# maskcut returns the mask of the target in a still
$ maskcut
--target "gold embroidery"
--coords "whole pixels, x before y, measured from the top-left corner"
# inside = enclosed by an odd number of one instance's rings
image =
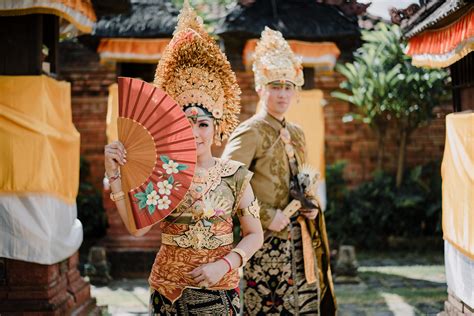
[[[162,233],[162,243],[168,245],[176,245],[182,248],[187,248],[191,247],[196,250],[203,249],[207,249],[211,250],[219,247],[233,243],[233,234],[228,234],[216,236],[215,234],[211,232],[211,225],[205,226],[203,221],[198,221],[195,225],[189,226],[189,230],[181,235],[173,235]]]
[[[230,202],[223,197],[218,195],[212,195],[206,194],[204,197],[203,202],[202,204],[204,209],[203,212],[203,218],[209,219],[215,216],[220,216],[225,214],[225,210],[227,210],[231,208]]]
[[[215,159],[215,165],[207,170],[198,170],[194,178],[190,189],[187,194],[182,205],[178,208],[177,213],[185,216],[190,213],[194,220],[197,221],[206,218],[225,215],[228,211],[232,211],[232,206],[237,194],[234,194],[234,201],[229,200],[226,194],[212,192],[222,183],[222,178],[234,175],[243,164],[238,162],[219,159]]]

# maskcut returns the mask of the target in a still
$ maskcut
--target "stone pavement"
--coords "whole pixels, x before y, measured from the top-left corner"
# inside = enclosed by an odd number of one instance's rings
[[[91,286],[91,293],[97,300],[97,305],[103,306],[103,315],[116,315],[120,316],[131,315],[148,315],[148,307],[149,291],[147,279],[140,279],[128,280],[125,279],[121,280],[114,280],[107,286]]]
[[[359,268],[359,276],[363,282],[359,284],[336,284],[336,293],[338,301],[340,316],[390,316],[435,315],[443,310],[443,303],[447,296],[443,265],[409,265],[404,266],[363,266]],[[147,315],[149,289],[146,280],[114,280],[106,287],[93,286],[91,291],[93,296],[97,298],[97,304],[103,306],[103,315]]]
[[[430,266],[399,266],[363,267],[359,268],[359,273],[362,283],[356,285],[346,284],[335,284],[340,316],[372,316],[386,316],[436,315],[444,309],[444,300],[448,297],[443,265],[432,265]]]

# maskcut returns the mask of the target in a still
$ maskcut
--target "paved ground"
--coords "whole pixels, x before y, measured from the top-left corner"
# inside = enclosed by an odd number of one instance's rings
[[[138,280],[114,280],[106,287],[92,286],[91,293],[96,298],[98,306],[104,306],[104,315],[148,315],[148,306],[149,292],[147,280],[143,279]]]
[[[391,259],[387,257],[365,256],[360,261],[359,276],[362,281],[358,284],[336,284],[336,293],[338,301],[340,316],[390,316],[435,315],[443,309],[443,303],[447,296],[446,283],[442,261],[442,255],[437,254],[433,257],[423,258],[416,256],[416,260],[404,258],[396,255]],[[106,287],[92,287],[92,295],[96,297],[98,304],[104,306],[103,310],[105,315],[147,315],[148,298],[149,292],[146,280],[115,280]]]
[[[363,282],[357,285],[336,284],[336,293],[339,305],[339,315],[344,316],[361,315],[375,315],[379,316],[386,315],[406,316],[415,315],[435,315],[443,309],[444,300],[448,297],[444,272],[444,266],[405,266],[361,267],[359,276]]]

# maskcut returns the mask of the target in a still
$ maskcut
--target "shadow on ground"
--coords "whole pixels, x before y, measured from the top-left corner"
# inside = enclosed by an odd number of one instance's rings
[[[336,293],[338,301],[340,316],[364,316],[401,315],[405,316],[414,315],[435,315],[443,310],[444,306],[444,301],[447,296],[447,288],[443,278],[435,282],[422,279],[411,278],[400,276],[403,271],[397,271],[397,267],[390,267],[392,271],[399,272],[395,274],[391,274],[384,272],[378,272],[368,271],[367,267],[362,269],[364,272],[359,273],[362,283],[355,285],[347,284],[336,284]],[[427,266],[426,271],[441,270],[445,268],[442,266]],[[412,268],[415,274],[419,273],[426,267],[416,266]]]

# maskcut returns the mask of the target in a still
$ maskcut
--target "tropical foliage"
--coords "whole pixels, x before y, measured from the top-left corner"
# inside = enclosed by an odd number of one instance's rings
[[[348,188],[343,176],[345,162],[338,162],[332,165],[327,166],[326,175],[328,198],[328,205],[325,213],[328,233],[331,240],[340,244],[348,244],[367,249],[383,249],[389,245],[389,241],[398,238],[406,241],[428,239],[433,238],[441,241],[441,178],[439,173],[440,163],[434,162],[408,170],[401,186],[397,189],[394,175],[382,172],[376,172],[373,179],[355,188]]]
[[[192,6],[203,19],[206,27],[209,32],[213,32],[216,24],[225,14],[232,6],[236,5],[237,1],[233,0],[189,0],[190,5]],[[178,9],[182,8],[184,0],[172,0]]]
[[[385,137],[390,126],[395,126],[399,137],[399,148],[396,181],[398,187],[402,184],[405,165],[406,146],[413,131],[430,121],[433,116],[433,109],[446,99],[447,95],[448,74],[445,70],[418,68],[411,64],[411,58],[404,53],[406,46],[401,40],[400,28],[396,25],[389,26],[383,23],[378,23],[376,31],[363,31],[361,36],[365,44],[354,53],[354,62],[338,65],[336,69],[346,77],[346,81],[342,82],[340,86],[345,92],[337,91],[332,93],[334,97],[347,101],[355,105],[356,113],[349,113],[342,119],[346,122],[358,120],[368,124],[376,134],[378,139],[378,153],[377,166],[379,170],[383,169],[383,158]]]

